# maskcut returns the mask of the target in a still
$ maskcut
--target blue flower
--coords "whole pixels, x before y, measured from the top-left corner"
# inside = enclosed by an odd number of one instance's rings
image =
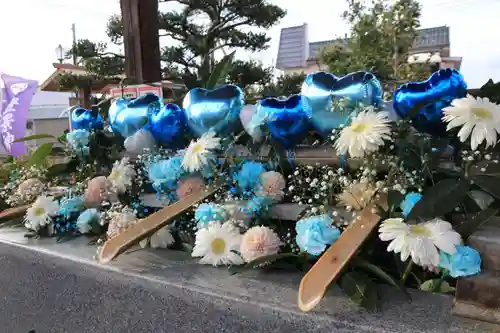
[[[340,237],[340,230],[332,225],[332,219],[326,215],[317,215],[319,216],[314,216],[301,220],[296,223],[296,233],[297,231],[296,242],[301,250],[316,256],[322,254],[328,245],[330,245]]]
[[[83,155],[88,155],[89,153],[89,146],[88,148],[89,142],[90,132],[86,130],[82,129],[77,129],[67,133],[66,138],[69,144],[78,154]]]
[[[152,183],[154,188],[159,191],[163,191],[172,190],[176,188],[177,182],[183,174],[182,161],[183,157],[174,157],[164,160],[160,160],[149,165],[147,169],[147,172],[149,179]]]
[[[219,222],[223,223],[227,220],[226,216],[226,212],[224,208],[220,205],[203,203],[203,204],[199,205],[195,212],[195,219],[197,223],[198,228],[202,228],[211,222]]]
[[[92,229],[93,225],[97,224],[99,221],[100,217],[99,213],[96,208],[92,208],[84,211],[80,214],[76,222],[76,225],[78,229],[81,233],[89,233]]]
[[[66,218],[70,218],[73,214],[78,213],[84,210],[84,200],[80,197],[72,197],[74,198],[69,198],[62,201],[60,205],[60,207],[57,213],[57,215],[61,215],[65,217]]]
[[[440,250],[440,262],[438,265],[438,267],[448,270],[450,275],[455,278],[460,277],[473,275],[478,274],[481,270],[481,259],[479,253],[474,249],[468,246],[458,245],[456,248],[456,254],[451,255]]]
[[[409,215],[411,211],[418,201],[423,197],[420,193],[415,192],[411,192],[406,195],[404,200],[401,202],[400,207],[405,217]]]
[[[244,209],[244,210],[252,215],[258,215],[263,211],[265,210],[274,203],[272,199],[272,198],[261,196],[254,195],[247,203]]]
[[[260,182],[260,177],[262,173],[266,171],[264,165],[258,162],[246,161],[248,162],[244,162],[239,172],[234,175],[233,180],[238,183],[239,189],[243,192],[254,189]]]

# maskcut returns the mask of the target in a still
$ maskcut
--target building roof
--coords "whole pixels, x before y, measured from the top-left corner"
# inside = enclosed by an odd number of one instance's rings
[[[345,43],[346,39],[335,39],[310,43],[308,37],[308,28],[307,23],[302,24],[304,25],[285,28],[281,30],[279,47],[276,65],[277,69],[283,69],[304,67],[307,60],[314,60],[318,58],[319,51],[325,46],[334,43]],[[416,51],[421,48],[426,49],[434,47],[445,47],[450,45],[450,38],[449,27],[443,26],[418,30],[418,35],[415,41],[413,49]]]
[[[57,119],[65,109],[66,110],[70,105],[69,99],[72,95],[71,93],[61,92],[51,92],[38,90],[32,100],[28,113],[28,119],[32,120],[47,119]]]

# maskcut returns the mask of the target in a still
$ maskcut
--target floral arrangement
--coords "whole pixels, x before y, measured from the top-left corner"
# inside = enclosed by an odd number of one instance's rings
[[[451,292],[456,278],[480,273],[481,260],[478,252],[464,244],[470,234],[498,212],[500,196],[500,169],[497,136],[500,131],[500,106],[484,98],[467,97],[458,89],[441,93],[442,100],[411,104],[411,85],[405,85],[394,93],[395,118],[383,103],[351,102],[357,95],[331,98],[328,111],[336,117],[327,133],[308,120],[317,117],[315,109],[307,106],[307,91],[286,100],[266,99],[251,108],[240,103],[236,113],[232,113],[239,100],[240,89],[230,85],[221,87],[237,94],[230,97],[229,111],[209,125],[197,117],[204,112],[208,122],[214,104],[199,97],[196,88],[186,96],[183,107],[164,105],[151,95],[132,101],[116,100],[104,119],[98,110],[74,110],[72,116],[73,130],[57,140],[66,146],[64,163],[46,166],[50,151],[44,143],[30,158],[12,165],[0,195],[9,206],[30,205],[21,221],[29,231],[27,237],[56,237],[60,241],[82,235],[90,236],[92,244],[99,244],[118,235],[162,207],[148,204],[148,197],[168,204],[204,190],[213,184],[224,184],[213,198],[193,207],[190,211],[140,242],[139,246],[187,251],[202,264],[231,267],[233,274],[251,268],[307,271],[328,247],[339,239],[346,228],[360,220],[363,209],[373,209],[382,217],[377,233],[370,237],[337,282],[358,305],[377,307],[377,282],[388,283],[403,290],[407,286],[433,291]],[[318,156],[309,162],[301,161],[297,153],[312,148],[324,148],[327,156]],[[297,216],[279,214],[279,206],[300,207]],[[128,107],[144,118],[116,117],[117,112],[126,112]],[[194,112],[197,99],[207,110]],[[412,113],[402,111],[409,102]],[[257,152],[264,147],[270,148],[267,154]],[[458,72],[451,71],[453,78],[462,78]],[[376,92],[376,81],[369,81]],[[54,188],[65,188],[54,195]],[[432,74],[444,76],[448,71]],[[345,121],[337,121],[341,114]]]

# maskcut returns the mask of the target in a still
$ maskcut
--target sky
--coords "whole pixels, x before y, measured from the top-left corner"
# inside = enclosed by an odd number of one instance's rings
[[[59,44],[67,48],[71,46],[72,38],[71,24],[76,24],[76,38],[86,38],[98,41],[107,41],[105,30],[108,17],[113,14],[119,14],[119,0],[0,0],[0,28],[2,32],[0,39],[0,72],[37,80],[41,83],[53,72],[52,62],[57,62],[56,48]],[[500,21],[497,16],[500,11],[500,0],[420,0],[423,7],[421,22],[422,28],[446,25],[450,27],[451,41],[451,56],[463,56],[462,72],[470,88],[478,88],[490,78],[500,82]],[[344,36],[348,31],[348,27],[339,16],[346,8],[345,0],[311,0],[303,1],[281,0],[269,0],[273,3],[287,10],[287,16],[276,26],[268,31],[272,41],[268,50],[255,54],[238,51],[237,58],[259,60],[268,65],[273,65],[276,58],[281,28],[308,23],[310,42],[332,39],[339,36]],[[174,3],[162,3],[159,8],[167,10],[175,7]],[[162,45],[172,42],[163,39]]]

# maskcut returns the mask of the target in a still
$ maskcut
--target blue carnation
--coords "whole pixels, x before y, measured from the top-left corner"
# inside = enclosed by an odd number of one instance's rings
[[[95,225],[100,222],[99,221],[100,217],[98,210],[94,208],[90,208],[82,212],[79,216],[76,222],[76,225],[78,229],[81,233],[89,233],[92,229],[93,225]]]
[[[199,205],[195,212],[195,219],[197,223],[198,228],[201,228],[207,225],[211,222],[218,222],[222,223],[227,220],[226,216],[226,212],[224,208],[220,205],[203,203]]]
[[[183,157],[174,157],[164,160],[160,160],[149,165],[147,171],[148,177],[151,182],[156,190],[161,191],[165,191],[175,189],[177,185],[177,181],[180,179],[184,172],[182,165]]]
[[[407,217],[410,213],[413,208],[419,200],[423,197],[420,193],[414,192],[409,192],[405,197],[403,201],[401,202],[400,207],[402,211],[404,216]]]
[[[262,211],[266,210],[274,203],[272,199],[264,196],[260,196],[254,195],[247,203],[244,209],[246,211],[252,215],[259,215]]]
[[[77,129],[67,133],[66,138],[70,146],[79,154],[84,155],[88,155],[89,153],[89,146],[88,148],[89,142],[90,132],[86,130],[82,129]]]
[[[332,225],[332,219],[326,215],[317,215],[319,216],[314,216],[301,220],[296,223],[296,233],[297,231],[296,242],[301,250],[313,255],[317,256],[324,252],[327,247],[337,240],[340,236],[340,230]]]
[[[66,218],[70,218],[73,214],[78,213],[84,210],[84,202],[82,198],[80,197],[72,197],[74,198],[69,198],[62,201],[58,210],[57,215],[61,215],[65,217]]]
[[[239,172],[234,175],[233,180],[238,183],[239,189],[243,192],[254,189],[260,182],[260,175],[266,171],[264,166],[262,163],[250,161],[246,161],[248,162],[244,162]]]
[[[449,274],[454,278],[468,276],[478,274],[481,270],[481,259],[479,253],[474,249],[467,246],[457,245],[455,254],[451,255],[440,250],[440,262],[438,265],[438,267],[448,270]]]

